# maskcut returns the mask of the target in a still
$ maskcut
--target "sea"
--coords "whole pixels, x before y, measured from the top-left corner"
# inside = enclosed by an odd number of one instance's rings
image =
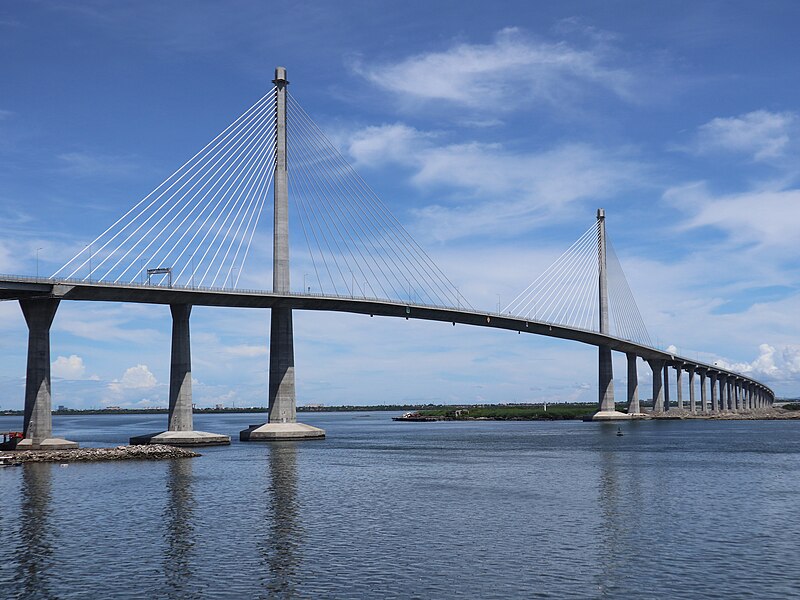
[[[301,421],[327,430],[326,440],[270,443],[239,443],[237,432],[264,418],[259,414],[196,414],[195,429],[232,435],[232,446],[201,449],[198,459],[26,465],[0,468],[0,599],[402,598],[464,598],[775,599],[800,598],[800,421],[640,421],[620,424],[579,422],[393,422],[389,412],[300,413]],[[130,436],[164,430],[167,415],[54,416],[54,433],[90,447],[123,445]],[[0,417],[0,430],[20,429],[21,417]]]

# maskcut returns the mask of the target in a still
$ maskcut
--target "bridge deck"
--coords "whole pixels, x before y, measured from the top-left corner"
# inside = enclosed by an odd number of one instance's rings
[[[295,294],[277,294],[261,291],[232,291],[226,290],[92,282],[56,281],[23,277],[3,276],[0,280],[0,300],[12,300],[35,297],[56,297],[64,300],[81,301],[129,302],[153,304],[188,304],[196,306],[214,306],[248,308],[264,308],[283,307],[299,310],[327,311],[447,322],[521,332],[575,341],[599,347],[606,346],[616,351],[635,354],[644,360],[660,360],[736,377],[763,386],[760,382],[743,375],[631,341],[597,332],[544,322],[523,319],[509,315],[456,308],[445,308],[375,299]]]

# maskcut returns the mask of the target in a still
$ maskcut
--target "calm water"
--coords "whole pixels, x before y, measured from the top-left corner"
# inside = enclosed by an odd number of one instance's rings
[[[204,450],[201,458],[170,461],[27,466],[0,469],[0,597],[17,598],[626,598],[800,598],[800,571],[796,559],[800,534],[800,422],[651,422],[623,424],[624,437],[616,437],[616,426],[575,422],[549,423],[393,423],[387,413],[302,414],[303,421],[327,429],[328,439],[303,443],[243,444]],[[55,431],[86,446],[119,445],[131,435],[164,429],[166,416],[54,417]],[[254,415],[202,415],[194,418],[197,429],[233,434],[260,419]],[[21,419],[2,417],[0,430],[19,428]]]

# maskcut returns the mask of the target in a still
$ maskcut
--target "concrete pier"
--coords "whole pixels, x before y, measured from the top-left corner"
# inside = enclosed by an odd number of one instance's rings
[[[718,379],[718,374],[710,371],[709,376],[710,382],[711,400],[712,406],[711,413],[718,413],[720,409],[719,404],[717,383]]]
[[[669,364],[664,364],[663,371],[663,394],[664,398],[663,407],[664,412],[670,411],[670,393],[669,370]]]
[[[720,412],[724,413],[728,413],[728,381],[727,376],[720,374],[718,379],[719,385],[719,392]]]
[[[653,413],[664,413],[663,371],[665,366],[664,361],[656,360],[647,360],[648,363],[652,371],[652,387]]]
[[[193,430],[190,329],[189,322],[192,307],[187,304],[174,304],[170,306],[172,317],[172,331],[168,431],[130,438],[130,444],[163,444],[181,446],[230,445],[230,436]]]
[[[638,386],[637,355],[632,353],[626,353],[627,363],[627,410],[629,415],[635,415],[642,414],[640,404]]]
[[[683,400],[683,389],[682,374],[683,372],[682,365],[675,365],[676,373],[676,397],[677,409],[681,411],[684,407]]]
[[[702,407],[700,411],[704,414],[709,413],[707,392],[706,379],[707,375],[705,370],[699,370],[700,380],[700,399]]]
[[[691,366],[687,368],[688,376],[689,398],[689,409],[692,414],[696,414],[697,412],[695,390],[695,368]]]
[[[240,432],[240,441],[268,441],[286,439],[305,439],[324,438],[325,430],[296,422],[296,398],[294,366],[292,309],[274,306],[271,310],[269,385],[269,421],[265,424],[252,426]],[[286,134],[286,87],[288,83],[285,67],[278,67],[275,72],[276,98],[276,158],[274,174],[273,293],[286,294],[290,292],[289,221]]]
[[[23,432],[25,436],[16,447],[21,450],[52,450],[78,448],[78,443],[61,438],[53,437],[52,432],[50,353],[50,329],[59,304],[59,299],[43,298],[18,300],[29,330],[26,377]]]

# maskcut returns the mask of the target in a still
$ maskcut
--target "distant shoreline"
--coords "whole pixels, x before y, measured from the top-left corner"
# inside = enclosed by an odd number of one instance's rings
[[[408,404],[404,405],[334,406],[297,406],[297,413],[368,412],[415,412],[444,421],[462,420],[467,421],[489,420],[493,421],[568,420],[579,420],[595,412],[596,403],[554,404],[539,404],[438,405],[430,404],[420,405]],[[760,410],[755,413],[692,413],[686,409],[679,410],[674,406],[668,412],[657,415],[646,414],[645,419],[661,420],[692,419],[719,420],[771,420],[800,419],[800,401],[787,401],[785,405],[789,409],[778,407]],[[168,415],[168,408],[116,409],[69,409],[52,411],[52,415],[63,416],[134,415]],[[236,414],[267,413],[267,407],[195,408],[193,414]],[[0,416],[24,416],[24,410],[0,410]],[[618,404],[617,409],[624,412],[625,408]],[[651,408],[644,405],[643,410]]]

